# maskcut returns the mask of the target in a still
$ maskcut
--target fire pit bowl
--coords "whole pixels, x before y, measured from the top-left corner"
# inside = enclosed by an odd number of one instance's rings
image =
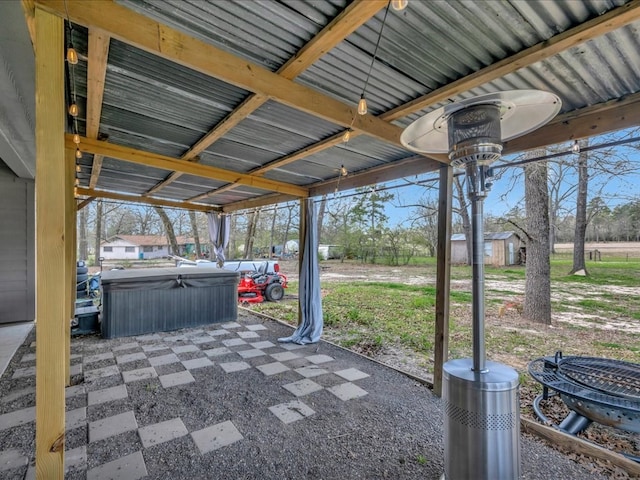
[[[585,429],[593,422],[632,432],[640,433],[640,365],[633,363],[604,358],[573,356],[563,357],[561,352],[557,352],[554,357],[542,357],[530,362],[528,369],[533,378],[544,386],[543,393],[534,400],[533,407],[536,414],[543,422],[551,423],[541,411],[540,401],[558,394],[571,411],[557,428],[574,435]]]

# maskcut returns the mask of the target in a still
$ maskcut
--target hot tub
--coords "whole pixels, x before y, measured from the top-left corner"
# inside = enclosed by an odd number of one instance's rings
[[[219,322],[233,321],[237,319],[237,289],[240,273],[213,268],[187,269],[174,267],[145,269],[104,271],[101,276],[103,299],[101,330],[103,338],[109,338],[136,335],[194,327]]]

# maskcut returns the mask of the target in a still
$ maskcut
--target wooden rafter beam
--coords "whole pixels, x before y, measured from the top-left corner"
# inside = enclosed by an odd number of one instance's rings
[[[36,0],[36,4],[42,8],[64,17],[67,13],[73,22],[90,28],[94,27],[105,31],[115,38],[148,52],[252,92],[264,95],[277,101],[330,122],[347,127],[353,123],[352,128],[378,139],[400,146],[401,128],[371,115],[357,115],[355,105],[348,105],[309,87],[296,83],[260,66],[235,56],[229,53],[113,2],[102,0],[87,2],[76,0]]]
[[[528,134],[505,143],[503,154],[514,153],[563,142],[575,139],[583,138],[623,129],[635,127],[640,125],[640,92],[627,97],[587,107],[560,115],[555,118],[548,124]]]
[[[308,196],[308,189],[298,186],[263,178],[253,177],[247,174],[230,171],[215,167],[186,162],[173,158],[106,142],[82,137],[80,141],[84,152],[138,164],[150,166],[171,171],[176,171],[206,178],[232,183],[238,183],[260,189],[302,197]],[[74,147],[72,135],[66,135],[67,146]]]
[[[206,212],[215,211],[220,211],[219,207],[197,204],[186,202],[173,201],[154,197],[138,196],[103,190],[89,189],[78,186],[77,191],[78,195],[87,196],[94,198],[104,198],[132,203],[139,203],[174,208]]]
[[[91,203],[96,197],[91,196],[82,200],[81,200],[77,203],[76,210],[79,211]]]
[[[110,39],[109,34],[91,27],[88,34],[88,56],[87,79],[87,101],[86,124],[86,136],[92,139],[97,139],[99,130],[104,92]],[[89,184],[89,188],[95,188],[99,177],[103,161],[103,157],[99,155],[94,155]]]
[[[387,0],[355,0],[315,36],[295,55],[286,62],[276,73],[285,78],[292,80],[316,61],[328,51],[332,49],[354,31],[387,5]],[[268,97],[255,93],[250,95],[232,112],[201,139],[180,158],[184,160],[191,160],[223,136],[267,101]],[[172,183],[182,175],[178,172],[174,172],[167,178],[145,193],[152,194]],[[208,193],[204,196],[208,196],[212,193]],[[232,184],[231,188],[237,186]]]
[[[450,83],[410,102],[382,114],[380,118],[389,121],[395,120],[428,107],[495,80],[515,71],[551,57],[571,48],[608,33],[640,19],[640,0],[634,0],[566,31],[475,72],[465,77]]]

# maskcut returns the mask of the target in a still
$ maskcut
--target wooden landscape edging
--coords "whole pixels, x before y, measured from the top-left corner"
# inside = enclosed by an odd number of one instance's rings
[[[614,452],[570,434],[561,431],[551,427],[543,425],[527,418],[521,417],[521,424],[523,431],[534,434],[558,446],[562,447],[575,453],[584,455],[601,460],[605,460],[622,469],[631,475],[640,476],[640,464],[618,453]]]

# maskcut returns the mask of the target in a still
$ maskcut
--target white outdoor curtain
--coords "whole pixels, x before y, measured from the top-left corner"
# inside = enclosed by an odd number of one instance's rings
[[[208,212],[207,215],[208,227],[211,241],[213,245],[214,249],[215,258],[219,267],[222,268],[224,265],[225,257],[224,250],[228,245],[229,241],[230,219],[230,215],[222,215],[212,212]]]
[[[300,261],[299,294],[301,321],[298,327],[290,337],[279,338],[278,342],[291,342],[301,344],[315,343],[319,341],[323,330],[323,315],[321,299],[318,257],[317,218],[315,204],[312,199],[307,199],[305,204],[307,219],[304,239],[302,239],[304,247]]]

